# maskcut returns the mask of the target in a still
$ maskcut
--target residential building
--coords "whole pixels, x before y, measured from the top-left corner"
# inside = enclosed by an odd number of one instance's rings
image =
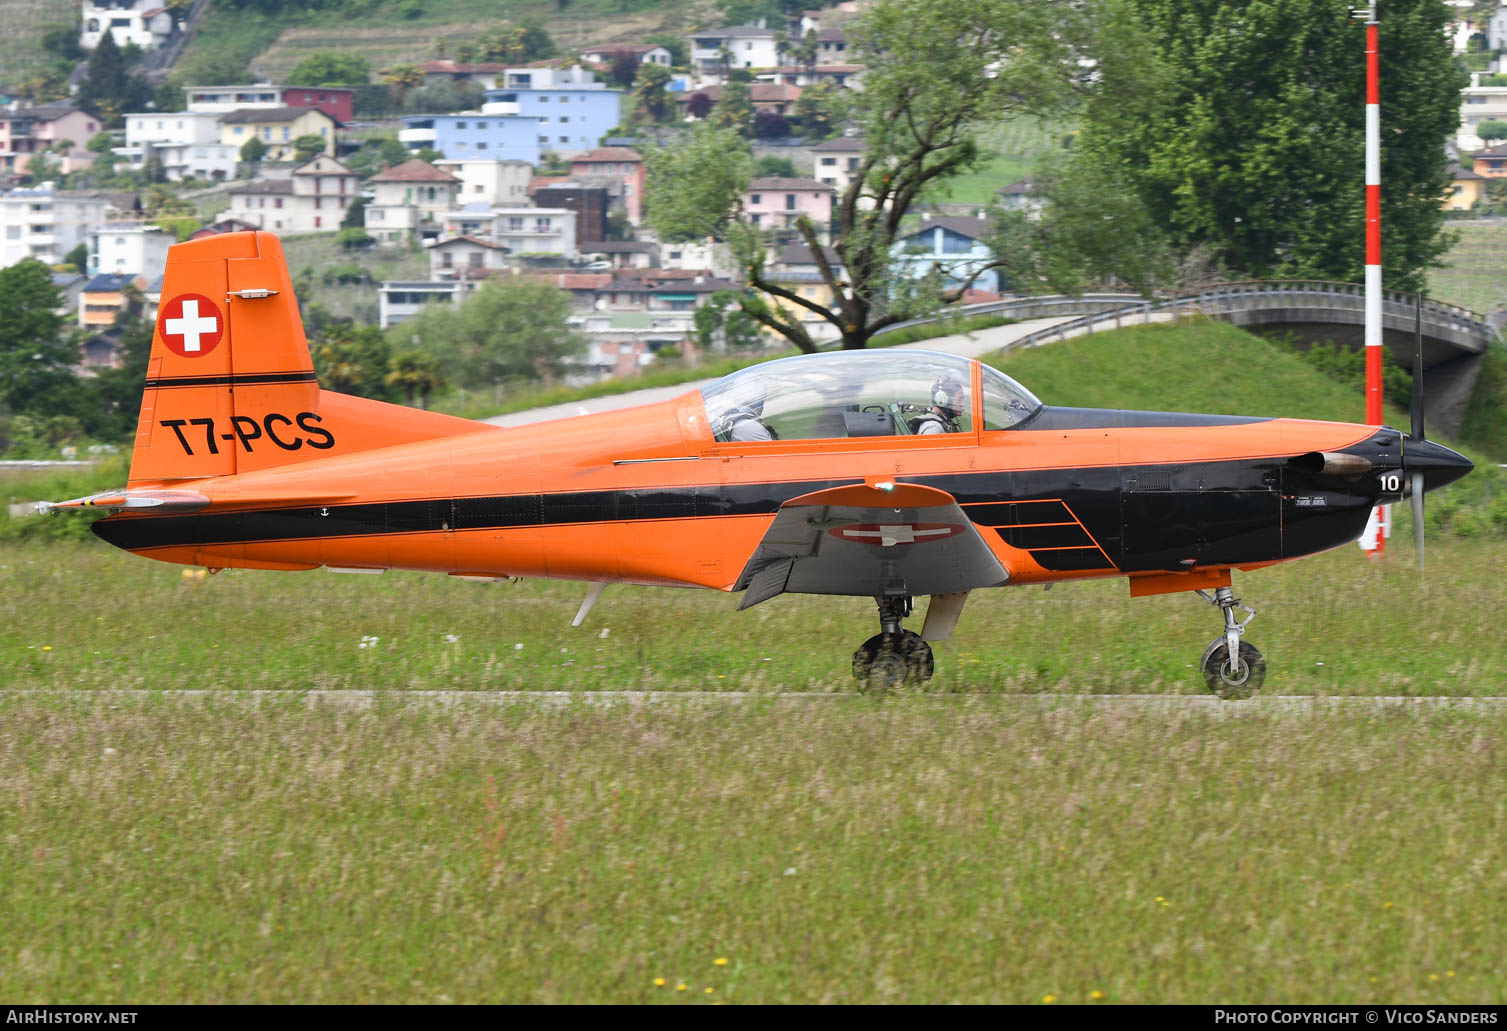
[[[598,289],[598,309],[615,311],[630,310],[656,312],[692,311],[705,305],[712,294],[733,287],[732,280],[713,276],[708,270],[635,269],[622,271],[611,281]]]
[[[253,224],[259,228],[289,234],[329,231],[338,229],[359,192],[359,177],[354,171],[331,157],[320,155],[293,171],[289,178],[257,180],[230,190],[230,217]]]
[[[565,258],[575,257],[577,250],[576,213],[562,208],[495,208],[480,204],[468,204],[459,210],[448,212],[444,218],[444,235],[449,236],[468,236],[501,244],[510,256],[558,255]]]
[[[460,182],[458,201],[466,203],[479,202],[498,207],[530,205],[529,187],[533,174],[533,166],[526,161],[487,159],[448,159],[435,162],[436,167],[456,177]]]
[[[136,274],[100,274],[91,278],[81,293],[77,321],[82,328],[98,331],[113,327],[116,315],[126,310],[129,302],[124,289],[129,285],[141,290],[148,284],[146,278]]]
[[[188,111],[225,114],[244,109],[273,109],[283,107],[318,108],[341,125],[353,118],[354,88],[323,86],[316,87],[275,85],[267,83],[237,86],[195,86],[186,88]]]
[[[862,157],[864,146],[863,139],[843,136],[825,141],[810,148],[813,160],[813,177],[822,183],[832,187],[839,195],[844,193],[858,170]]]
[[[693,69],[707,76],[721,77],[725,68],[770,68],[780,64],[775,31],[761,26],[743,25],[694,33],[690,37],[690,63]]]
[[[802,65],[783,65],[768,71],[757,73],[756,78],[762,82],[777,83],[805,87],[819,82],[828,81],[839,87],[859,89],[865,66],[851,63],[831,63],[808,66]]]
[[[419,66],[424,75],[424,85],[433,85],[445,82],[457,83],[464,82],[472,82],[486,89],[496,88],[498,78],[506,69],[506,64],[493,62],[465,63],[446,60],[433,60]]]
[[[51,277],[54,288],[59,291],[60,301],[59,307],[55,310],[58,314],[67,318],[74,318],[79,309],[79,300],[89,277],[79,272],[52,272]]]
[[[600,185],[605,187],[614,201],[620,203],[632,225],[640,225],[643,212],[643,198],[646,181],[646,170],[642,157],[632,149],[620,147],[605,147],[591,150],[575,156],[571,161],[570,168],[572,178],[586,185]]]
[[[1489,49],[1496,50],[1507,48],[1507,4],[1503,4],[1492,14],[1486,28]]]
[[[738,268],[729,246],[710,239],[689,241],[663,242],[656,245],[658,253],[658,266],[668,270],[706,270],[715,276],[730,277]]]
[[[607,88],[590,70],[578,66],[569,68],[510,68],[505,72],[503,88],[487,91],[483,114],[535,118],[538,151],[569,155],[596,148],[607,133],[621,122],[621,90]],[[446,157],[464,156],[446,150]]]
[[[1454,211],[1467,211],[1486,199],[1485,192],[1486,178],[1458,165],[1451,165],[1452,182],[1444,201],[1444,209]]]
[[[919,278],[935,269],[939,271],[946,287],[955,288],[963,284],[980,266],[993,260],[994,256],[986,242],[990,226],[986,219],[970,216],[952,216],[923,213],[917,223],[898,237],[892,247],[891,254],[897,272]],[[992,269],[979,275],[972,283],[973,290],[999,291],[998,273]]]
[[[1507,86],[1481,86],[1479,73],[1472,73],[1469,86],[1461,90],[1461,124],[1456,136],[1456,143],[1461,151],[1474,151],[1485,147],[1486,143],[1476,131],[1481,123],[1487,121],[1507,121]]]
[[[324,142],[323,154],[332,156],[334,152],[336,121],[318,108],[285,106],[274,108],[254,108],[237,110],[221,117],[221,143],[240,148],[252,137],[260,139],[267,149],[265,161],[288,161],[294,158],[296,140],[304,136],[319,136]]]
[[[79,44],[84,50],[93,50],[106,32],[110,33],[119,48],[133,43],[142,50],[152,50],[170,37],[175,29],[173,17],[160,0],[85,0],[82,4],[82,18]]]
[[[587,267],[636,268],[646,268],[655,266],[660,245],[646,241],[612,241],[602,240],[579,246],[579,257],[591,264]]]
[[[793,115],[796,111],[796,104],[802,92],[801,87],[780,83],[766,83],[756,82],[749,85],[750,100],[756,113],[768,112],[783,115]],[[682,117],[689,117],[688,108],[691,98],[698,93],[703,94],[715,105],[720,100],[725,86],[714,85],[700,89],[693,93],[675,95],[674,101],[679,108]]]
[[[227,216],[223,216],[216,221],[198,230],[190,235],[189,240],[201,239],[211,236],[229,232],[253,231],[261,227],[258,224]]]
[[[66,102],[25,107],[0,108],[0,172],[19,174],[26,172],[33,155],[48,150],[50,159],[59,162],[59,171],[63,174],[91,166],[96,155],[86,145],[103,127],[94,116]]]
[[[484,238],[468,236],[457,236],[424,244],[429,255],[431,280],[486,278],[507,266],[508,247]]]
[[[380,172],[366,181],[373,195],[364,210],[365,226],[369,234],[382,242],[396,244],[413,238],[436,239],[440,231],[439,220],[457,205],[462,180],[447,172],[416,158]]]
[[[576,212],[577,246],[583,245],[606,239],[608,234],[608,219],[607,215],[610,198],[607,188],[568,181],[543,187],[533,191],[533,202],[541,208],[559,208]]]
[[[168,248],[177,242],[176,238],[155,225],[136,222],[108,222],[95,229],[91,236],[91,251],[89,259],[89,271],[91,275],[112,274],[138,275],[150,282],[162,276],[165,271]]]
[[[1507,177],[1507,144],[1500,144],[1494,147],[1480,151],[1475,155],[1473,172],[1477,175],[1490,179]]]
[[[126,117],[126,146],[113,148],[114,153],[126,160],[116,168],[140,169],[152,157],[159,161],[168,180],[175,181],[190,177],[208,179],[234,179],[239,156],[239,147],[221,143],[220,115],[208,112],[129,113]]]
[[[1037,217],[1047,201],[1040,191],[1037,181],[1030,176],[1008,184],[996,192],[1000,199],[1000,206],[1006,211],[1024,211],[1032,218]]]
[[[413,152],[428,147],[439,151],[451,160],[477,159],[522,162],[531,166],[539,164],[543,129],[540,118],[511,115],[482,115],[473,112],[458,114],[411,115],[403,117],[404,128],[398,134],[399,140]]]
[[[790,227],[801,214],[809,216],[824,239],[831,219],[834,190],[831,186],[813,179],[776,177],[755,179],[751,181],[744,195],[744,210],[754,225],[762,227]]]
[[[424,304],[436,302],[454,303],[470,295],[478,285],[475,280],[451,279],[438,281],[385,281],[381,283],[379,294],[379,327],[384,329],[408,319],[419,313]]]
[[[583,50],[580,54],[580,61],[610,66],[624,54],[635,59],[641,64],[656,64],[668,69],[672,63],[672,56],[670,51],[662,45],[650,44],[605,44]]]
[[[58,191],[44,187],[33,189],[16,189],[0,194],[0,267],[6,267],[22,260],[34,258],[47,264],[58,264],[81,243],[86,244],[94,227],[105,221],[111,204],[104,196],[84,192]]]

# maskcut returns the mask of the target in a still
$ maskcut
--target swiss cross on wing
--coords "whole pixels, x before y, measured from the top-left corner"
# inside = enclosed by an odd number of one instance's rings
[[[213,350],[221,340],[225,326],[223,314],[215,303],[202,295],[190,293],[176,296],[162,306],[158,322],[159,331],[167,348],[178,356],[191,358],[203,356]]]

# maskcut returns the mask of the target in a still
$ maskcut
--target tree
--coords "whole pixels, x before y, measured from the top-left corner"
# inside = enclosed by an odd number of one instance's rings
[[[770,155],[758,157],[753,172],[754,177],[759,178],[777,177],[782,178],[796,178],[798,173],[791,159]]]
[[[399,100],[410,90],[423,84],[425,76],[421,68],[413,63],[402,63],[394,66],[383,73],[382,81],[393,88],[396,95]]]
[[[670,72],[661,65],[650,63],[637,65],[634,93],[638,100],[638,109],[655,122],[663,122],[667,117],[671,106],[666,87],[670,79]]]
[[[157,112],[176,112],[185,110],[187,101],[183,83],[180,79],[172,78],[164,81],[158,85],[153,94],[152,104]]]
[[[357,229],[364,233],[367,199],[358,194],[348,209],[341,223],[342,229]]]
[[[388,385],[400,388],[404,393],[406,405],[413,406],[417,396],[419,408],[427,409],[430,395],[433,391],[443,387],[445,382],[432,355],[415,350],[410,350],[394,355],[391,362],[392,370],[385,379]]]
[[[755,137],[761,139],[776,139],[788,137],[791,132],[789,123],[784,116],[772,111],[761,111],[756,113],[753,122],[752,130]]]
[[[751,88],[748,83],[729,81],[722,85],[720,95],[711,117],[712,122],[720,127],[736,129],[743,136],[750,136],[753,130],[754,112],[751,96]]]
[[[78,361],[77,341],[63,333],[68,319],[57,311],[62,301],[47,266],[34,259],[27,259],[0,270],[0,403],[15,412],[35,411],[49,413],[73,412],[79,408],[77,379],[71,367]]]
[[[305,86],[360,86],[371,82],[371,68],[366,58],[356,54],[321,51],[312,54],[302,60],[289,74],[286,81],[288,85]]]
[[[690,118],[700,120],[706,118],[712,108],[712,102],[708,94],[699,91],[692,94],[687,98],[686,113]]]
[[[1215,0],[1125,0],[1118,35],[1146,44],[1104,50],[1104,91],[1088,104],[1077,154],[1086,166],[1103,168],[1130,189],[1180,250],[1206,245],[1233,271],[1248,276],[1361,280],[1364,261],[1364,68],[1364,28],[1344,7],[1293,0],[1254,0],[1230,5]],[[1438,142],[1457,129],[1464,74],[1454,63],[1443,30],[1447,9],[1433,0],[1393,0],[1381,9],[1381,65],[1383,278],[1392,289],[1415,290],[1449,244],[1440,199],[1449,187],[1448,160]]]
[[[299,136],[294,141],[294,161],[301,163],[308,162],[318,155],[324,153],[327,145],[325,138],[316,133],[312,133]]]
[[[72,265],[78,273],[86,273],[89,253],[87,244],[80,243],[69,251],[65,258],[65,263]]]
[[[333,391],[386,401],[391,395],[387,381],[390,353],[389,345],[381,330],[374,326],[358,326],[347,320],[330,325],[322,336],[312,342],[311,351],[317,376],[322,386]]]
[[[734,130],[717,128],[709,122],[697,123],[674,148],[645,147],[646,201],[650,220],[665,242],[679,242],[725,236],[728,226],[741,215],[740,197],[752,177],[752,159],[747,142]]]
[[[634,84],[639,68],[640,62],[637,56],[627,51],[616,51],[613,56],[610,63],[607,77],[612,84],[620,88],[629,88]]]
[[[584,351],[585,339],[567,325],[571,304],[568,294],[549,284],[510,279],[487,283],[461,305],[434,304],[425,308],[420,314],[389,330],[389,339],[396,345],[432,355],[440,372],[453,383],[464,385],[498,385],[513,381],[531,381],[559,376],[568,360]]]
[[[252,136],[241,146],[239,154],[240,160],[252,166],[257,165],[264,157],[267,151],[267,147],[258,137]]]
[[[376,243],[375,239],[359,226],[342,227],[335,235],[334,242],[345,250],[367,250]]]
[[[406,146],[399,142],[395,135],[365,139],[357,151],[344,159],[344,163],[363,178],[368,178],[387,168],[400,164],[410,159],[411,154]]]
[[[1477,134],[1491,146],[1507,138],[1507,121],[1493,120],[1488,120],[1480,123],[1477,127]]]
[[[819,141],[831,138],[839,132],[849,119],[851,111],[850,93],[829,80],[821,80],[804,88],[796,103],[795,114],[808,141]]]
[[[485,91],[480,85],[472,82],[458,82],[442,81],[416,88],[408,92],[403,101],[404,110],[413,113],[449,112],[477,108],[483,103]]]
[[[728,350],[750,349],[761,344],[760,328],[757,323],[743,311],[737,291],[724,290],[713,293],[704,305],[694,312],[693,317],[698,343],[705,349],[722,348]]]
[[[143,78],[130,74],[128,57],[115,43],[112,33],[106,32],[90,56],[87,75],[77,91],[76,102],[81,108],[94,114],[109,127],[120,125],[124,112],[141,110],[152,93]]]
[[[747,183],[748,156],[723,140],[721,161],[708,154],[700,162],[702,182],[691,181],[681,160],[649,161],[649,217],[664,240],[718,233],[732,246],[749,289],[739,297],[743,312],[808,352],[817,346],[802,321],[813,316],[832,324],[845,348],[863,348],[876,330],[930,312],[961,297],[968,283],[948,288],[932,280],[916,280],[893,271],[891,253],[912,204],[926,191],[975,166],[980,156],[974,129],[982,121],[1056,109],[1084,87],[1079,60],[1102,5],[1078,5],[1036,0],[980,5],[970,0],[877,0],[861,14],[851,33],[868,69],[862,93],[855,96],[853,114],[866,142],[851,184],[834,204],[832,246],[842,261],[840,268],[827,260],[823,243],[824,228],[803,215],[792,226],[812,252],[822,278],[836,300],[832,310],[778,284],[766,272],[768,234],[742,218],[740,196]],[[712,216],[689,213],[666,188],[700,193]],[[768,302],[771,297],[785,301],[792,310]]]

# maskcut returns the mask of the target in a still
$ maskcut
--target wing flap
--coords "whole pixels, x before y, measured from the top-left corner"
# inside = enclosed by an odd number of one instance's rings
[[[795,498],[783,504],[733,588],[748,591],[740,608],[748,608],[783,593],[866,596],[948,594],[1005,584],[1010,575],[948,492],[920,485],[881,482],[840,486]]]

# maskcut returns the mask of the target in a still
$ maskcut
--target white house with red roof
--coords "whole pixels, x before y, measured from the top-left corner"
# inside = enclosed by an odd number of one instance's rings
[[[360,178],[355,171],[327,155],[320,155],[293,171],[289,178],[258,180],[230,189],[230,217],[285,235],[337,230],[358,194]]]
[[[433,239],[438,237],[443,215],[457,205],[462,183],[458,177],[416,158],[384,170],[366,181],[373,194],[364,211],[364,222],[367,232],[381,243],[396,245],[414,237]]]

